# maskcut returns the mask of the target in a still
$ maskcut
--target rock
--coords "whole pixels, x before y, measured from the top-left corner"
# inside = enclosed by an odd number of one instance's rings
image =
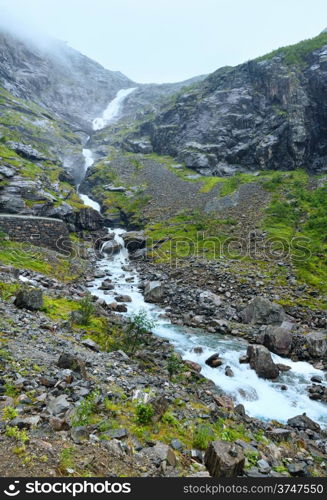
[[[202,368],[200,367],[202,366],[197,363],[189,360],[183,360],[184,364],[189,368],[190,368],[190,370],[195,372],[200,373]]]
[[[132,298],[130,296],[126,295],[117,295],[119,296],[115,296],[114,298],[117,302],[122,303],[120,302],[130,303],[132,302]]]
[[[207,468],[211,476],[216,477],[236,477],[242,474],[245,463],[245,458],[241,447],[235,444],[217,440],[210,443],[210,444],[206,451],[204,460]]]
[[[268,439],[269,437],[272,441],[279,442],[286,441],[290,438],[291,434],[291,431],[288,429],[279,428],[275,428],[275,429],[266,432]]]
[[[264,346],[258,345],[249,345],[247,351],[251,368],[255,370],[257,374],[260,378],[269,379],[273,379],[277,378],[279,374],[279,370],[277,366],[273,361],[270,353]]]
[[[287,469],[291,476],[296,477],[303,477],[307,475],[307,465],[306,463],[301,461],[302,462],[292,463],[287,465]]]
[[[222,395],[223,396],[218,396],[214,395],[213,398],[218,407],[223,408],[224,408],[230,411],[234,409],[234,403],[232,399],[228,396]]]
[[[246,355],[244,355],[239,358],[239,363],[242,364],[248,364],[250,360],[248,356]]]
[[[72,222],[76,227],[76,228],[80,230],[95,231],[102,228],[104,220],[101,214],[96,210],[90,207],[84,207],[74,214],[74,218],[69,218],[67,222]]]
[[[311,381],[316,383],[321,384],[322,382],[322,377],[318,376],[313,376],[311,379]]]
[[[35,288],[29,288],[25,287],[20,290],[16,296],[14,303],[18,308],[22,308],[34,311],[42,309],[43,305],[43,294],[42,290]]]
[[[212,304],[218,307],[219,306],[222,304],[222,300],[221,297],[209,291],[202,291],[199,296],[199,300],[200,304]]]
[[[128,310],[126,306],[127,305],[121,304],[117,304],[117,306],[115,310],[118,312],[123,313],[127,312]]]
[[[66,420],[56,417],[52,417],[50,420],[50,425],[54,431],[58,432],[67,430],[71,427],[70,426]]]
[[[126,452],[122,444],[119,440],[113,439],[110,441],[104,441],[104,445],[108,451],[111,456],[118,458],[123,458],[126,454]]]
[[[94,341],[93,340],[88,338],[88,339],[83,340],[81,343],[83,346],[88,348],[94,351],[99,352],[101,351],[101,347]]]
[[[270,472],[271,468],[267,461],[263,459],[259,459],[261,460],[258,460],[257,465],[259,472],[264,473],[262,474],[267,474]]]
[[[101,290],[114,290],[114,288],[115,288],[110,279],[107,279],[102,282],[100,287],[98,288]]]
[[[219,354],[217,353],[215,353],[206,360],[205,363],[209,366],[213,368],[215,368],[220,366],[224,363],[223,362],[219,357]]]
[[[149,400],[149,405],[150,403],[153,409],[153,413],[152,421],[155,423],[159,421],[167,410],[168,410],[169,404],[168,399],[164,396],[158,396],[160,397],[153,398]]]
[[[41,417],[37,415],[33,415],[35,416],[25,417],[16,417],[12,420],[10,422],[10,426],[17,427],[20,429],[29,429],[38,425],[41,419]]]
[[[88,440],[89,438],[89,433],[85,426],[75,426],[77,427],[72,427],[71,431],[71,435],[72,439],[76,444],[80,444],[84,441]]]
[[[105,434],[111,438],[120,440],[121,439],[128,437],[128,432],[126,429],[122,428],[120,429],[116,429],[110,430]]]
[[[225,371],[225,375],[229,377],[234,377],[234,373],[230,366],[226,366]]]
[[[61,354],[57,363],[58,368],[68,369],[77,372],[81,372],[83,365],[84,365],[80,358],[68,353],[65,353]]]
[[[299,430],[307,430],[307,429],[311,430],[315,432],[319,432],[320,430],[320,425],[315,422],[309,418],[306,414],[306,413],[301,414],[303,415],[299,415],[292,418],[287,421],[288,425],[295,428]]]
[[[291,367],[287,365],[279,363],[276,364],[276,365],[278,368],[280,372],[287,372],[291,370]]]
[[[327,359],[327,335],[326,331],[318,331],[309,334],[305,336],[305,342],[307,346],[307,349],[310,355],[315,358]]]
[[[292,335],[290,331],[283,328],[282,327],[268,326],[264,334],[263,345],[273,352],[281,356],[288,356],[291,350],[292,342]]]
[[[164,290],[162,283],[158,281],[153,281],[146,283],[144,291],[144,298],[146,302],[158,302],[163,298]]]
[[[53,399],[49,402],[49,403],[47,407],[48,411],[53,415],[55,416],[59,416],[64,414],[71,408],[71,404],[67,401],[67,396],[63,394]]]
[[[123,241],[124,239],[125,247],[127,248],[128,252],[132,253],[136,251],[136,250],[143,249],[146,245],[146,240],[145,233],[142,231],[138,232],[134,231],[130,232],[127,232],[122,235]]]
[[[120,243],[119,243],[114,239],[104,243],[101,249],[102,252],[110,256],[120,252],[120,251],[122,247]]]
[[[7,141],[7,145],[17,153],[25,158],[32,160],[43,161],[45,161],[49,158],[47,158],[41,153],[32,147],[32,146],[17,142],[11,141]]]
[[[158,468],[162,462],[166,462],[170,466],[175,467],[176,463],[176,457],[173,451],[169,446],[165,444],[160,442],[156,442],[155,446],[153,447],[144,448],[141,453],[148,457],[148,458],[154,462]]]
[[[252,301],[241,313],[241,318],[244,323],[256,324],[277,325],[282,323],[285,317],[284,311],[281,305],[271,302],[267,299],[260,297],[255,297]]]
[[[239,404],[235,407],[234,411],[236,411],[234,412],[242,416],[245,416],[246,414],[245,408],[244,405],[240,404]]]
[[[171,441],[171,445],[172,449],[176,450],[177,451],[182,451],[184,447],[182,443],[178,439],[174,439]]]

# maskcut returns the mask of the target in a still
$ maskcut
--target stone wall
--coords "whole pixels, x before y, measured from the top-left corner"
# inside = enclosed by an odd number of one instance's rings
[[[1,231],[8,235],[11,240],[20,242],[29,243],[34,245],[48,248],[64,254],[69,254],[71,247],[71,243],[67,226],[62,220],[43,217],[26,216],[14,215],[0,214],[0,231]]]

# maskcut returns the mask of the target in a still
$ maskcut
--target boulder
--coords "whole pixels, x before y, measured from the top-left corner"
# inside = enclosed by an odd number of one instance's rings
[[[176,457],[171,447],[161,442],[156,442],[155,446],[142,449],[142,453],[148,458],[155,463],[156,466],[159,467],[163,461],[168,465],[174,467],[176,464]]]
[[[222,304],[222,300],[221,297],[209,291],[202,291],[199,296],[199,300],[200,304],[205,305],[207,304],[217,306],[217,307],[221,305]]]
[[[143,231],[138,232],[136,231],[130,231],[132,232],[127,232],[122,235],[123,241],[124,239],[125,247],[127,248],[128,252],[132,253],[136,251],[137,250],[142,249],[145,247],[146,243],[146,239],[145,235]]]
[[[249,305],[245,307],[241,313],[241,318],[244,323],[251,324],[256,324],[277,325],[282,323],[285,317],[284,311],[281,305],[272,302],[265,298],[259,297],[255,297]]]
[[[245,463],[245,458],[241,446],[235,444],[217,440],[212,442],[211,442],[205,454],[204,462],[211,476],[216,477],[236,477],[242,474]]]
[[[224,363],[223,362],[219,357],[219,354],[217,353],[215,353],[206,360],[205,363],[212,368],[215,368],[220,366]]]
[[[122,247],[120,243],[119,243],[114,239],[111,240],[104,243],[101,249],[102,252],[108,255],[113,255],[119,252],[121,252],[120,251]]]
[[[43,305],[43,293],[41,289],[35,288],[27,288],[23,287],[17,294],[14,303],[18,308],[26,309],[34,311],[42,309]]]
[[[276,364],[272,360],[270,352],[264,346],[258,345],[249,345],[247,350],[247,354],[251,368],[255,370],[257,374],[260,378],[269,379],[273,379],[277,378],[279,374],[279,370]]]
[[[164,290],[162,283],[158,281],[152,281],[146,283],[144,291],[144,298],[146,302],[158,302],[163,298]]]
[[[292,343],[292,335],[290,331],[283,328],[282,327],[268,326],[264,334],[263,345],[273,352],[281,356],[286,356],[290,354]]]
[[[52,415],[57,416],[65,414],[71,407],[71,405],[67,400],[67,396],[63,394],[51,400],[47,407],[48,410]]]
[[[287,421],[288,425],[299,430],[306,430],[308,429],[315,432],[319,432],[320,430],[320,426],[306,415],[306,413],[301,414],[303,415],[299,415],[292,418]]]
[[[114,297],[115,301],[119,303],[128,303],[132,302],[132,298],[130,296],[126,295],[119,295]]]
[[[62,353],[59,358],[57,365],[59,368],[68,369],[77,372],[81,372],[83,367],[83,362],[77,357],[71,354],[67,353]]]
[[[169,406],[169,402],[165,396],[158,396],[160,397],[153,398],[149,400],[149,404],[152,406],[153,410],[153,414],[152,421],[155,423],[159,421],[167,410]]]
[[[201,372],[201,365],[198,364],[198,363],[188,360],[184,360],[184,363],[191,371],[199,373]]]
[[[101,347],[94,341],[91,339],[88,338],[84,340],[81,343],[83,346],[88,348],[94,351],[99,352],[101,351]]]
[[[305,340],[309,354],[314,358],[327,359],[327,331],[318,331],[309,334],[305,336]]]
[[[95,231],[103,227],[104,220],[101,214],[96,210],[90,207],[86,207],[79,210],[75,215],[75,220],[70,222],[74,223],[76,227],[80,230],[84,230]]]

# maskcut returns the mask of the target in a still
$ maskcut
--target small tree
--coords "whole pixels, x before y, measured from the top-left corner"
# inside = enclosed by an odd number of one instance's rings
[[[89,325],[93,312],[94,314],[95,308],[90,295],[88,295],[82,299],[79,303],[79,307],[78,311],[79,315],[79,323],[83,325]]]
[[[124,346],[125,350],[131,354],[134,354],[138,347],[146,342],[146,337],[149,332],[154,326],[154,322],[148,318],[145,311],[142,311],[134,315],[129,318],[127,326],[124,333]]]

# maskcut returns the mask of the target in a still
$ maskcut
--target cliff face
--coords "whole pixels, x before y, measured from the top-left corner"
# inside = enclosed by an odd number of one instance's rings
[[[83,128],[89,128],[92,120],[101,113],[120,89],[133,86],[133,82],[121,73],[107,70],[99,64],[58,41],[48,41],[46,47],[41,48],[28,41],[21,40],[3,31],[0,35],[0,84],[13,95],[33,102],[55,113],[61,118],[73,124]]]
[[[142,124],[139,134],[150,139],[155,152],[174,156],[191,168],[205,175],[224,175],[236,172],[263,169],[290,170],[301,166],[315,172],[327,170],[327,32],[313,39],[275,52],[257,60],[246,63],[234,68],[221,68],[193,87],[187,92],[183,92],[163,107],[154,119]]]

